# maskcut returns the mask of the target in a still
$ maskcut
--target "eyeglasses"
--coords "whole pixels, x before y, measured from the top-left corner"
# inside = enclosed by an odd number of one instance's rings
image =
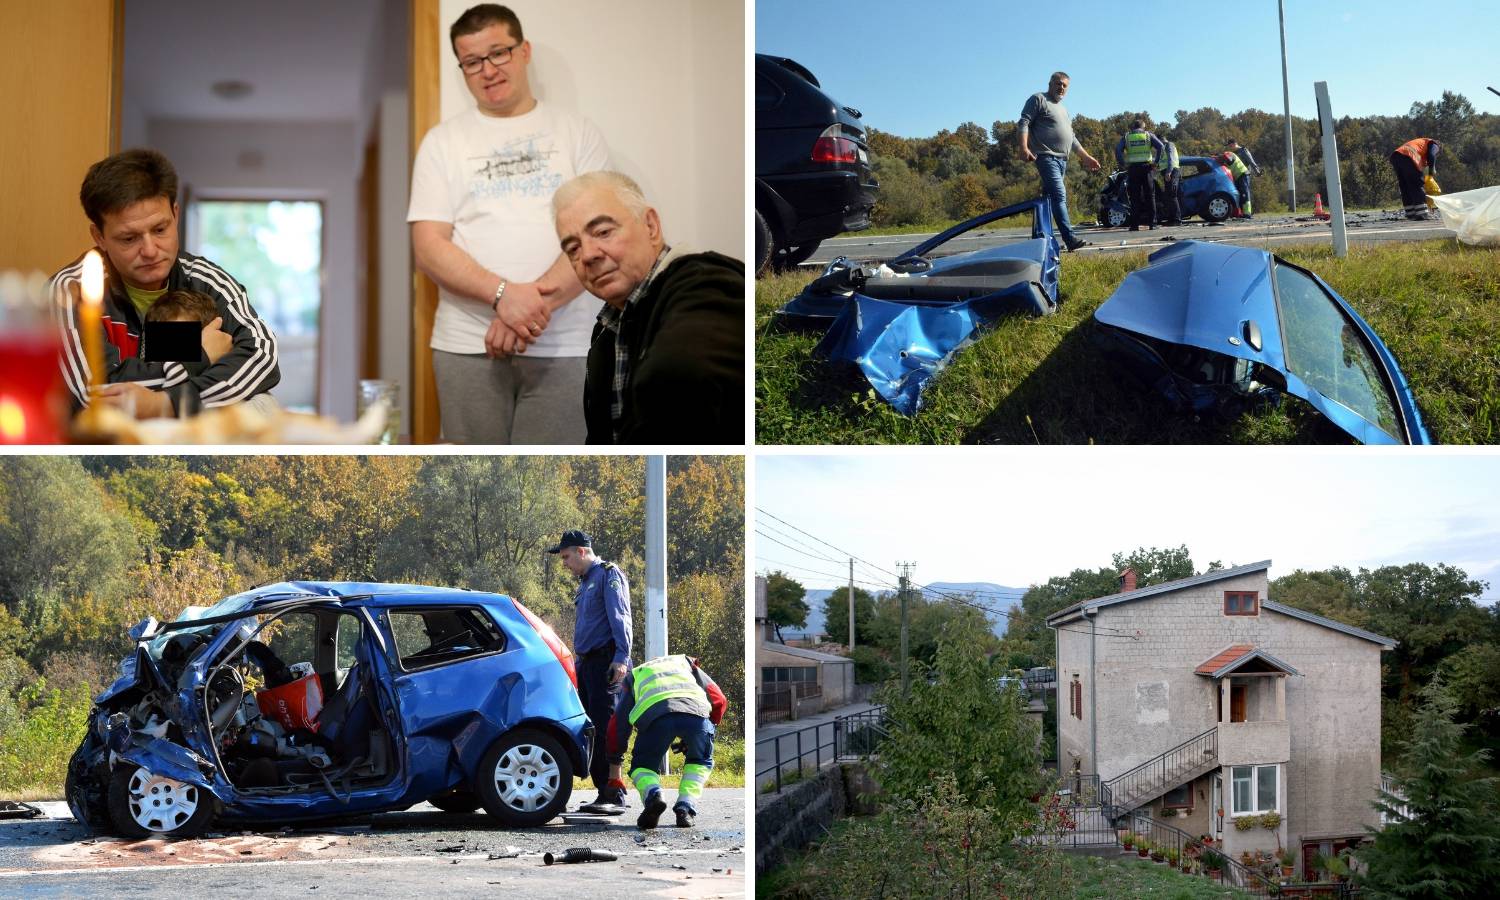
[[[467,75],[477,74],[482,71],[484,63],[487,61],[497,69],[510,61],[513,50],[521,45],[517,44],[510,47],[497,49],[485,56],[464,60],[459,63],[459,67]]]

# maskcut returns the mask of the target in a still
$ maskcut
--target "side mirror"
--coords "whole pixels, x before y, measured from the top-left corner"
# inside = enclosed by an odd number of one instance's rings
[[[133,641],[138,642],[149,640],[157,635],[159,630],[159,622],[155,617],[149,616],[131,628],[128,633]]]

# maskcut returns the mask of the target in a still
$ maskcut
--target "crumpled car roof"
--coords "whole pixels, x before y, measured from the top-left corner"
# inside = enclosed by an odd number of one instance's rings
[[[1130,273],[1094,315],[1100,323],[1171,343],[1190,346],[1268,366],[1286,376],[1287,392],[1308,402],[1338,428],[1365,444],[1431,443],[1408,384],[1389,349],[1352,307],[1319,277],[1262,249],[1184,240],[1152,253],[1147,266]],[[1309,383],[1288,360],[1285,309],[1275,283],[1276,265],[1310,277],[1345,316],[1345,326],[1338,339],[1351,345],[1343,349],[1344,367],[1352,369],[1350,349],[1367,348],[1379,365],[1378,373],[1395,398],[1398,422],[1389,431]],[[1258,331],[1259,349],[1248,337],[1252,326]]]

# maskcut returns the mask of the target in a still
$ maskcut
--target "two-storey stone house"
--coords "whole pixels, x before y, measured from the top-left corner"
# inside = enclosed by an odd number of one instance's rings
[[[1380,653],[1394,648],[1397,641],[1275,602],[1268,594],[1268,560],[1138,589],[1133,570],[1121,573],[1121,592],[1071,605],[1046,619],[1056,635],[1059,769],[1099,776],[1117,810],[1142,809],[1191,834],[1210,834],[1228,854],[1293,847],[1304,873],[1316,853],[1336,852],[1361,838],[1380,818],[1371,806],[1380,783]],[[1240,817],[1256,817],[1257,827],[1241,831],[1234,826]],[[1282,818],[1274,830],[1261,825],[1268,811]]]

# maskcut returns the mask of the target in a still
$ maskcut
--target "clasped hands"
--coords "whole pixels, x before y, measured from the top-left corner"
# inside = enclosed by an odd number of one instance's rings
[[[485,336],[486,355],[492,358],[521,353],[544,332],[550,321],[551,311],[548,297],[558,291],[556,287],[539,282],[521,283],[512,282],[507,284]]]

